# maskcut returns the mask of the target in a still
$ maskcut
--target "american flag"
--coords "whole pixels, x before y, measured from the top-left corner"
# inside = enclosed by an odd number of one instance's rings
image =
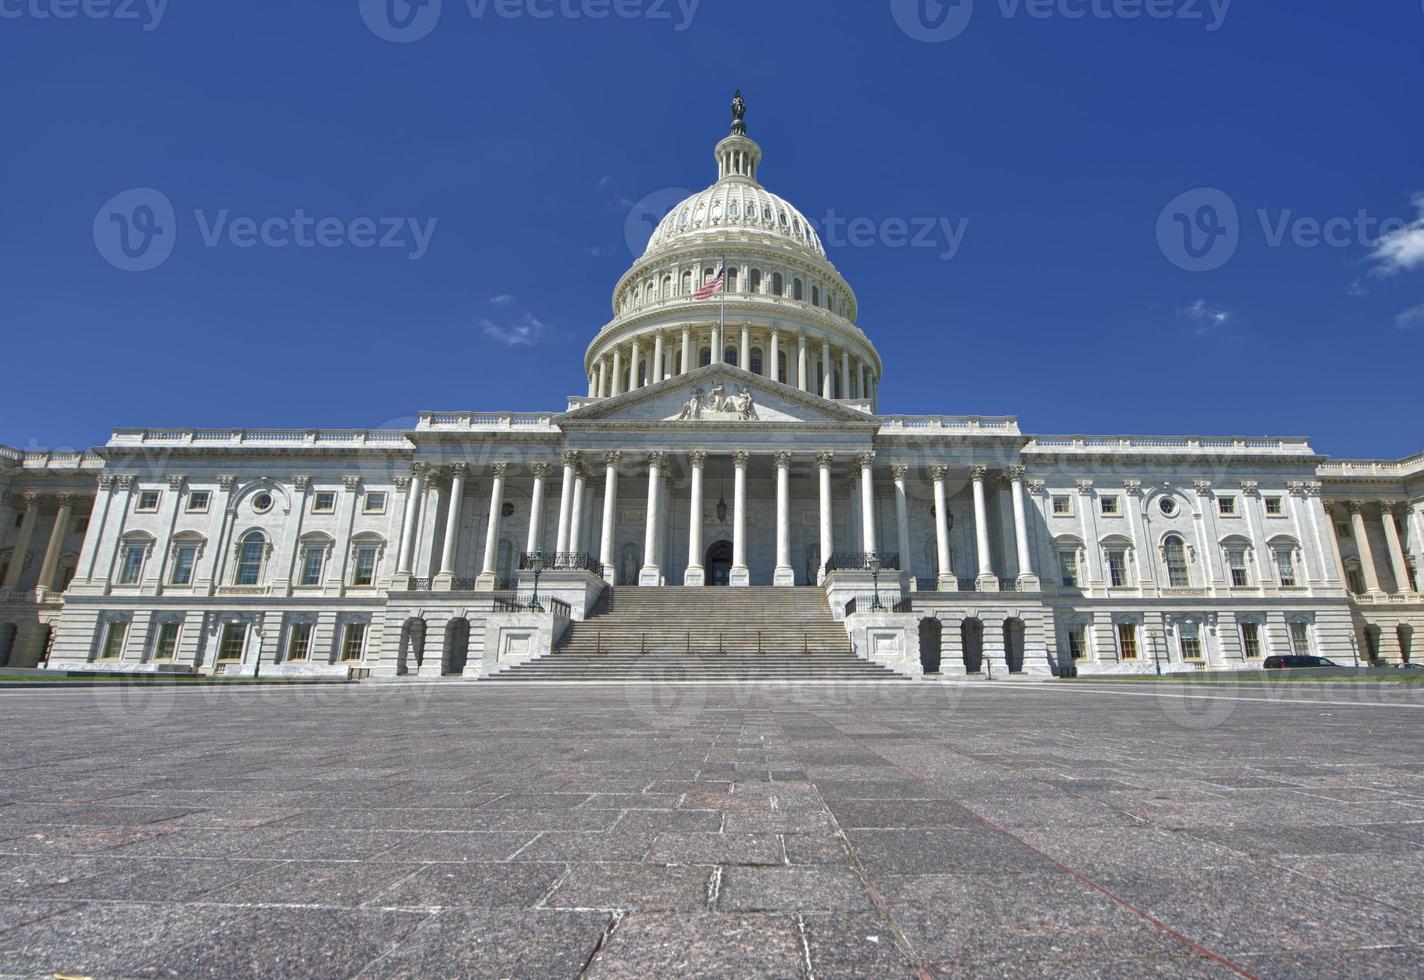
[[[722,291],[726,283],[726,277],[725,264],[718,271],[714,278],[693,294],[696,300],[706,300],[716,295]]]

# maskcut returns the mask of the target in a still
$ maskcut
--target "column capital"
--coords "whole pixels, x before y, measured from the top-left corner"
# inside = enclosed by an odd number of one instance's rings
[[[1047,482],[1042,479],[1032,479],[1027,481],[1026,485],[1029,492],[1033,494],[1041,494],[1047,491]]]
[[[167,477],[170,489],[176,491],[181,491],[186,481],[186,476],[179,474],[171,474]]]
[[[310,487],[311,481],[311,475],[298,475],[293,477],[293,485],[296,490],[305,492]]]
[[[893,479],[897,482],[903,481],[907,478],[909,470],[909,466],[902,464],[898,464],[891,467]]]
[[[739,469],[745,469],[749,462],[750,458],[750,453],[746,451],[738,451],[733,455],[734,466]]]
[[[1259,492],[1259,481],[1249,480],[1240,481],[1240,488],[1242,492],[1248,495],[1257,495]]]
[[[647,458],[649,466],[661,469],[666,465],[667,455],[666,451],[655,451],[648,453]]]
[[[236,482],[236,476],[232,474],[221,474],[217,476],[217,482],[220,489],[225,490],[231,490],[234,486]],[[115,476],[116,484],[121,488],[125,488],[132,485],[132,476]]]
[[[407,476],[396,476],[393,481],[396,489],[403,492],[409,489],[412,479]]]
[[[1026,474],[1026,467],[1022,465],[1014,465],[1006,468],[1005,474],[1008,481],[1011,482],[1023,480]]]
[[[1094,492],[1094,481],[1090,479],[1083,479],[1075,481],[1075,487],[1078,492],[1084,494],[1090,494]]]
[[[863,451],[856,454],[855,459],[855,468],[861,470],[868,469],[873,467],[876,456],[874,451]]]
[[[1345,508],[1351,515],[1362,514],[1369,503],[1361,499],[1350,499],[1343,502]]]
[[[551,467],[549,463],[543,462],[532,464],[530,468],[531,474],[536,477],[542,479],[547,478],[551,471]]]
[[[828,469],[833,465],[835,458],[835,454],[831,452],[824,452],[816,454],[816,460],[819,468]]]
[[[1140,496],[1143,492],[1143,484],[1141,480],[1131,479],[1127,479],[1123,481],[1124,490],[1130,495],[1135,496]]]
[[[988,472],[988,465],[976,464],[969,468],[971,479],[977,482],[981,482],[986,479]]]
[[[361,488],[362,481],[362,477],[358,475],[346,475],[342,477],[343,483],[346,489],[353,492]]]
[[[579,451],[573,450],[563,450],[561,453],[562,464],[566,467],[577,467],[581,461],[582,455]]]
[[[776,468],[781,469],[787,469],[791,466],[793,454],[785,451],[774,453],[774,459]]]
[[[1407,517],[1409,510],[1409,506],[1407,502],[1401,501],[1387,501],[1382,505],[1385,513],[1400,517]]]
[[[104,490],[110,489],[115,485],[116,477],[111,474],[100,474],[97,479],[99,489]]]
[[[930,475],[935,482],[942,482],[946,479],[948,472],[948,467],[944,465],[934,465],[929,468]]]
[[[1315,497],[1320,495],[1323,488],[1323,484],[1317,481],[1293,481],[1287,484],[1288,490],[1291,494],[1302,497]]]
[[[66,507],[72,507],[75,502],[80,499],[78,494],[66,492],[56,494],[55,499],[61,508]]]
[[[606,451],[603,456],[606,467],[616,467],[621,465],[623,458],[623,453],[620,451]]]
[[[452,464],[449,467],[450,475],[455,478],[463,478],[469,473],[470,467],[468,463],[461,462]]]
[[[1193,487],[1198,496],[1203,497],[1211,495],[1212,491],[1212,485],[1211,481],[1199,480],[1193,482]]]
[[[508,470],[509,464],[505,462],[497,462],[490,465],[490,472],[496,477],[504,477]]]
[[[693,450],[689,455],[691,466],[695,468],[701,468],[705,465],[708,455],[707,451],[701,450]]]

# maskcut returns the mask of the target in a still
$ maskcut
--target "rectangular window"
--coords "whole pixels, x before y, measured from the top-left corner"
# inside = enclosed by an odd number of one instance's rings
[[[229,623],[224,626],[219,648],[218,659],[222,661],[241,661],[243,654],[246,636],[246,625],[239,623]]]
[[[114,660],[121,659],[126,639],[128,624],[122,621],[115,621],[110,623],[106,632],[100,657],[105,660]]]
[[[377,549],[371,546],[363,546],[356,549],[352,586],[369,586],[374,585]]]
[[[1235,516],[1237,513],[1237,504],[1235,496],[1224,496],[1218,498],[1218,503],[1219,513],[1224,516]]]
[[[1310,633],[1309,623],[1303,621],[1297,621],[1289,623],[1292,649],[1292,653],[1297,655],[1308,656],[1313,654]]]
[[[1348,539],[1352,537],[1351,525],[1348,523],[1337,523],[1335,526],[1337,537],[1341,539]]]
[[[153,659],[158,660],[171,660],[175,658],[181,624],[177,622],[165,622],[160,625],[154,648]]]
[[[122,553],[118,584],[123,585],[134,585],[139,583],[146,553],[146,545],[138,544],[126,545]]]
[[[332,491],[319,491],[313,496],[313,513],[331,513],[335,511],[336,501],[336,493]]]
[[[160,499],[160,492],[156,490],[143,490],[138,494],[137,509],[140,512],[154,512],[158,510]]]
[[[1241,624],[1241,633],[1245,659],[1259,659],[1262,655],[1259,624],[1254,622],[1246,622]]]
[[[1069,495],[1055,495],[1052,499],[1053,514],[1056,516],[1070,516],[1073,514],[1072,499]]]
[[[1065,587],[1076,588],[1080,586],[1077,552],[1073,550],[1065,550],[1058,553],[1058,557],[1061,574],[1061,584]]]
[[[1365,593],[1365,588],[1362,575],[1359,569],[1351,567],[1346,569],[1346,574],[1348,587],[1351,593],[1358,595]]]
[[[1279,574],[1280,586],[1285,587],[1295,587],[1297,583],[1294,548],[1279,548],[1276,553],[1276,557]]]
[[[1250,585],[1249,572],[1246,560],[1246,555],[1244,549],[1230,549],[1227,553],[1227,562],[1230,570],[1231,584],[1235,587],[1246,587]]]
[[[197,554],[197,545],[185,545],[178,546],[175,550],[171,580],[171,584],[183,586],[192,584]]]
[[[1266,496],[1264,500],[1265,513],[1269,516],[1284,516],[1284,505],[1283,498],[1276,496]]]
[[[1069,626],[1068,633],[1068,642],[1071,659],[1075,661],[1086,659],[1087,655],[1087,639],[1086,626],[1081,624]]]
[[[351,623],[346,626],[342,644],[341,655],[341,661],[354,661],[361,660],[363,656],[366,631],[366,624],[360,623]]]
[[[1112,549],[1107,552],[1107,559],[1109,575],[1109,582],[1112,587],[1125,587],[1129,585],[1129,581],[1126,550],[1121,549]]]
[[[287,661],[304,661],[309,658],[313,628],[313,623],[296,623],[291,626],[289,636],[286,657]]]
[[[303,586],[316,586],[321,584],[325,553],[325,547],[321,545],[307,545],[303,552],[301,571],[299,584]]]
[[[191,513],[203,513],[208,511],[211,503],[211,492],[207,490],[194,490],[190,492],[187,503],[187,511]]]
[[[367,492],[364,499],[363,512],[367,514],[377,514],[384,513],[386,506],[386,492]]]
[[[1181,652],[1183,660],[1202,660],[1203,656],[1199,625],[1195,623],[1182,623],[1179,628]]]
[[[1121,502],[1119,496],[1104,496],[1100,498],[1101,512],[1104,516],[1119,516],[1121,513]]]
[[[1120,653],[1122,660],[1139,660],[1139,653],[1136,623],[1118,623],[1118,636]]]

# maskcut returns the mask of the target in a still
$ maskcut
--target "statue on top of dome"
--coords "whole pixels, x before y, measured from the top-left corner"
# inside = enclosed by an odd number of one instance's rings
[[[746,136],[746,131],[745,117],[747,106],[740,89],[738,89],[732,102],[733,125],[731,131],[733,135]]]

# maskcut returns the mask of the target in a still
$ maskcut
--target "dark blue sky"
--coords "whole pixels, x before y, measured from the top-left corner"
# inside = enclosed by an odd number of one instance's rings
[[[1418,0],[1250,2],[1176,0],[1164,8],[1203,18],[1128,19],[1107,0],[1065,0],[1041,18],[1014,0],[977,0],[964,33],[943,43],[916,39],[954,28],[963,11],[927,0],[831,2],[703,0],[688,23],[685,0],[622,0],[639,18],[569,19],[552,0],[470,11],[465,0],[448,0],[428,37],[394,44],[371,31],[356,0],[226,3],[171,0],[156,23],[140,2],[137,20],[45,17],[57,0],[0,0],[0,55],[4,206],[0,230],[0,442],[33,447],[92,446],[117,425],[360,427],[386,425],[424,409],[551,410],[585,389],[580,354],[609,313],[611,287],[633,259],[624,234],[635,201],[710,184],[733,88],[746,90],[750,131],[766,151],[762,181],[819,222],[830,212],[890,229],[872,244],[832,247],[832,259],[858,292],[862,323],[886,362],[883,412],[1018,415],[1029,432],[1308,434],[1328,454],[1399,456],[1421,450],[1419,362],[1424,332],[1424,250],[1407,229],[1380,244],[1353,228],[1355,215],[1418,223],[1424,186],[1417,102],[1424,85],[1424,12]],[[171,256],[151,272],[120,272],[116,236],[125,229],[136,250],[147,221],[125,197],[127,230],[101,209],[131,188],[156,188],[175,208]],[[331,224],[332,248],[243,246],[240,218],[292,220],[298,211]],[[364,218],[437,222],[423,255],[407,225],[396,248],[360,248]],[[965,228],[960,249],[894,247],[896,220]],[[1220,210],[1204,214],[1198,188],[1217,188],[1240,214],[1235,253]],[[1311,245],[1309,224],[1349,218],[1335,245]],[[1183,222],[1191,229],[1212,271],[1187,272]],[[600,0],[558,0],[564,10],[598,10]],[[218,245],[204,243],[204,226],[223,221]],[[1271,241],[1284,214],[1292,222],[1283,243]]]

